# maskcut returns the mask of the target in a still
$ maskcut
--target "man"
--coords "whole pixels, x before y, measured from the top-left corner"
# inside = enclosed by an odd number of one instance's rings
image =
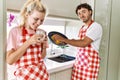
[[[70,80],[97,80],[98,76],[99,69],[100,65],[99,66],[100,62],[100,58],[98,54],[99,52],[99,48],[102,35],[102,29],[101,25],[96,22],[92,20],[92,9],[90,5],[86,3],[85,3],[78,5],[76,9],[76,13],[78,17],[82,20],[84,24],[81,28],[79,32],[79,38],[78,40],[72,39],[66,39],[58,35],[54,35],[55,40],[57,40],[63,42],[64,42],[73,46],[78,47],[78,53],[77,53],[75,62],[73,66],[72,77],[72,79]]]

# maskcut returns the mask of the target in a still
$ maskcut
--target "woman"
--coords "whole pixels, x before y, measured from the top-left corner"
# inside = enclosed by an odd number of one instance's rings
[[[20,25],[15,27],[10,31],[7,44],[7,54],[6,59],[7,57],[7,63],[11,65],[15,65],[16,67],[16,69],[14,75],[15,75],[17,80],[48,80],[48,78],[49,76],[44,63],[43,60],[46,55],[47,39],[48,38],[43,36],[45,35],[41,34],[36,34],[36,31],[43,31],[44,33],[46,32],[38,28],[43,22],[45,17],[46,11],[46,10],[42,4],[41,4],[40,0],[27,0],[27,1],[24,5],[20,13],[21,17]]]

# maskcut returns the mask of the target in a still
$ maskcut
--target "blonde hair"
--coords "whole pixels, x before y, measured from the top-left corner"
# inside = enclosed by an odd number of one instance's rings
[[[26,15],[31,13],[35,10],[37,10],[38,11],[46,14],[46,9],[41,2],[41,0],[27,0],[27,1],[24,5],[20,12],[20,18],[21,18],[20,22],[20,26],[24,26],[26,22]]]

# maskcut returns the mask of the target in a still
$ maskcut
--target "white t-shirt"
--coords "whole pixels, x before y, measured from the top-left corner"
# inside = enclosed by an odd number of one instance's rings
[[[88,37],[92,39],[93,40],[92,45],[93,49],[94,49],[98,52],[99,52],[99,48],[102,36],[102,26],[99,24],[95,22],[93,22],[87,30],[86,35]]]

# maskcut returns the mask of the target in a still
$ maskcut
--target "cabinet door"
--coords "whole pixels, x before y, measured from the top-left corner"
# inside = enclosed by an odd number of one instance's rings
[[[57,74],[54,73],[50,74],[50,80],[56,80],[56,75]]]
[[[67,69],[56,73],[56,80],[71,80],[71,76],[72,68],[68,69]]]

